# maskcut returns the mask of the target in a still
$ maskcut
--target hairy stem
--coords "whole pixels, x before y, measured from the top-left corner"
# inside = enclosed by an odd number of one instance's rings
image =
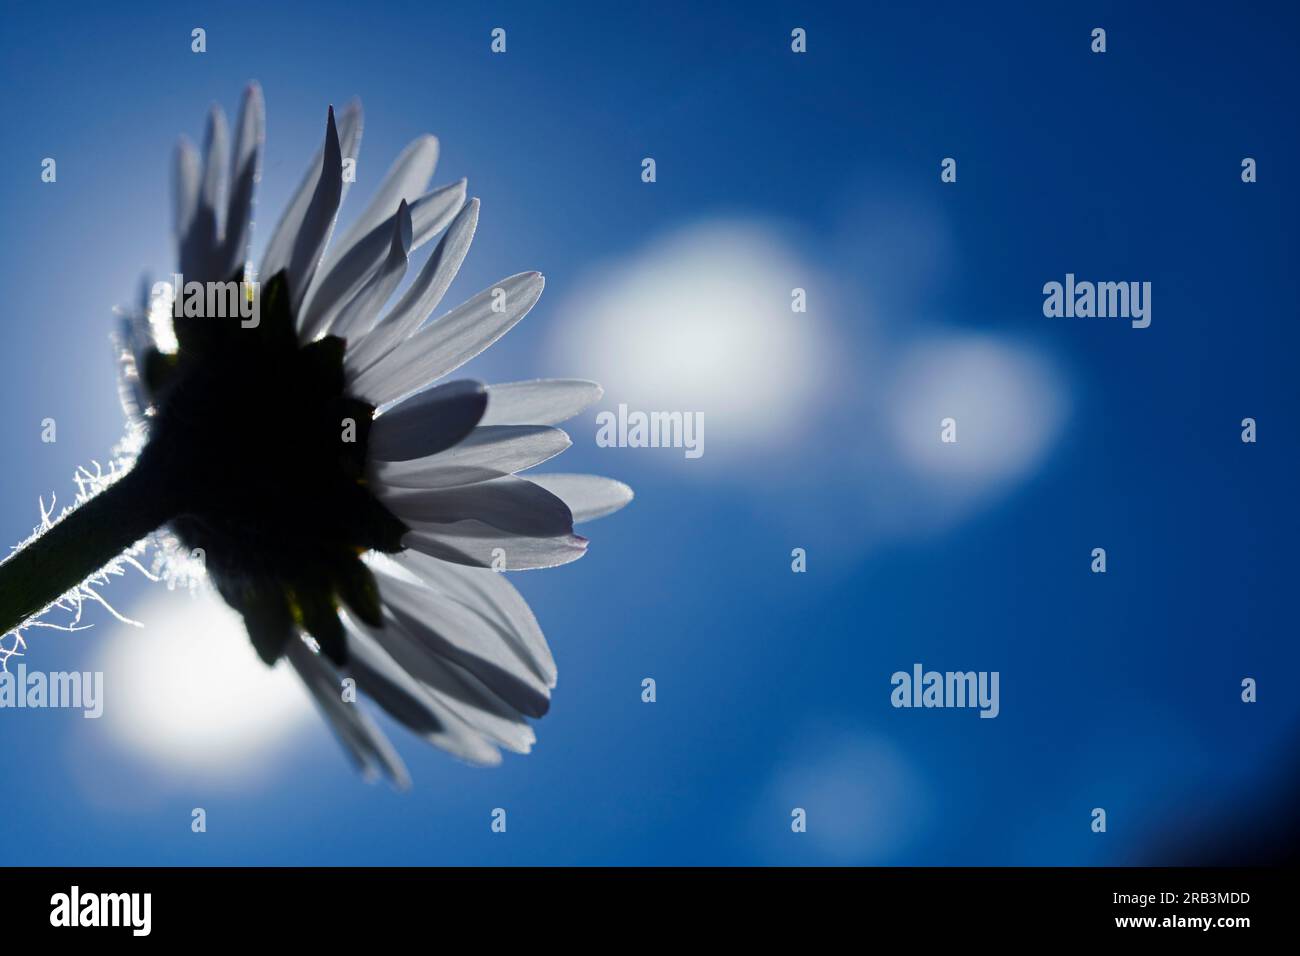
[[[124,476],[56,521],[51,527],[0,563],[0,635],[13,630],[89,578],[136,542],[173,517],[175,510],[165,483],[146,455]]]

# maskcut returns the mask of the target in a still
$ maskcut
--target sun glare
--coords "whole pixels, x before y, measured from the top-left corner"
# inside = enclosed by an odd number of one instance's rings
[[[144,627],[119,626],[107,641],[101,667],[105,675],[105,720],[116,741],[125,749],[169,769],[229,772],[242,766],[259,765],[290,742],[311,713],[311,704],[286,665],[268,669],[257,658],[238,616],[213,595],[157,590],[131,611]]]

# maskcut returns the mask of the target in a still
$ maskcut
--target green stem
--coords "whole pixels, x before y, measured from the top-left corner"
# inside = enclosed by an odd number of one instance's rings
[[[0,563],[0,635],[12,630],[96,573],[121,553],[174,516],[175,511],[164,483],[146,455],[128,473],[54,523],[49,529]]]

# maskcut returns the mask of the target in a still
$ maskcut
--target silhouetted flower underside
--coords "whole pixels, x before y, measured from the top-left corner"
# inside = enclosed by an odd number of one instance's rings
[[[359,767],[407,784],[403,763],[364,710],[344,693],[344,676],[415,733],[469,762],[499,763],[499,748],[526,753],[536,738],[526,719],[544,715],[557,674],[551,652],[527,604],[499,571],[556,566],[582,557],[587,543],[572,526],[616,511],[633,497],[626,484],[586,474],[520,475],[570,446],[560,424],[600,397],[600,386],[580,380],[541,380],[486,386],[474,381],[438,382],[493,343],[528,312],[542,293],[543,277],[534,271],[511,276],[430,322],[469,248],[480,208],[463,181],[426,192],[439,151],[432,135],[411,142],[384,177],[368,206],[335,243],[329,241],[361,138],[361,107],[329,112],[324,143],[272,234],[254,280],[245,263],[263,140],[263,103],[257,86],[247,89],[230,151],[225,118],[213,109],[202,156],[184,140],[176,153],[174,207],[180,271],[186,285],[238,282],[258,321],[176,312],[147,292],[123,321],[121,390],[126,408],[145,442],[130,472],[49,530],[81,520],[99,562],[162,524],[202,561],[215,588],[242,615],[255,650],[267,664],[287,657]],[[437,238],[432,254],[396,302],[384,309],[405,276],[410,252]],[[31,579],[19,562],[0,591],[7,612],[14,580]]]

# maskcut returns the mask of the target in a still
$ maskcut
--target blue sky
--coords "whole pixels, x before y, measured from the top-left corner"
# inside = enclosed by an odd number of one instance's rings
[[[268,127],[255,254],[321,136],[326,105],[361,96],[367,124],[345,223],[401,148],[425,130],[441,137],[440,184],[465,175],[484,208],[475,244],[450,296],[459,301],[507,274],[538,268],[549,282],[536,310],[465,372],[491,382],[557,374],[601,379],[605,400],[577,422],[561,468],[610,474],[637,488],[634,505],[590,528],[591,553],[575,566],[514,576],[552,642],[561,676],[534,753],[489,771],[464,767],[390,727],[416,782],[407,795],[359,781],[315,715],[258,691],[168,725],[156,703],[163,660],[199,685],[253,660],[236,636],[216,659],[161,650],[215,614],[134,577],[104,592],[147,636],[92,608],[89,631],[34,633],[25,662],[38,670],[104,669],[107,699],[100,722],[69,711],[0,711],[7,770],[0,782],[0,862],[11,864],[807,864],[1108,864],[1142,860],[1155,839],[1206,808],[1226,827],[1295,760],[1297,649],[1290,632],[1297,521],[1294,287],[1295,11],[1286,5],[1026,5],[747,4],[730,12],[693,6],[318,4],[296,12],[287,4],[63,5],[10,11],[0,48],[8,109],[0,144],[5,317],[0,324],[0,538],[23,539],[52,491],[67,499],[75,467],[106,456],[122,431],[107,333],[143,272],[170,273],[169,151],[181,131],[198,140],[211,102],[233,113],[248,79],[265,89]],[[704,412],[707,452],[597,447],[594,413],[622,402]],[[912,666],[1001,672],[1001,714],[891,708],[889,675]],[[1153,283],[1153,324],[1043,317],[1041,286],[1065,277]],[[952,406],[961,431],[956,456],[936,457],[938,420]],[[808,290],[808,313],[789,312],[789,288]],[[1107,548],[1107,574],[1088,572],[1092,548]],[[1258,704],[1239,701],[1244,676],[1259,680]],[[1091,808],[1107,808],[1108,833],[1090,832]],[[808,53],[790,53],[794,26],[808,29]],[[494,807],[509,811],[507,834],[489,832]],[[790,832],[794,806],[808,809],[808,833]],[[206,808],[208,833],[190,832],[191,808]],[[940,183],[942,158],[957,158],[957,183]],[[193,27],[206,28],[208,53],[190,53]],[[1239,441],[1245,416],[1259,422],[1258,443]],[[1259,182],[1240,181],[1244,156],[1258,160]],[[1088,51],[1095,26],[1107,29],[1107,53]],[[496,26],[507,30],[507,54],[488,51]],[[40,182],[45,156],[57,158],[58,182]],[[657,680],[658,702],[641,703],[642,678]],[[808,572],[790,572],[794,547],[807,549]],[[57,443],[40,441],[44,418],[58,422]],[[657,182],[639,178],[645,156],[656,158]]]

